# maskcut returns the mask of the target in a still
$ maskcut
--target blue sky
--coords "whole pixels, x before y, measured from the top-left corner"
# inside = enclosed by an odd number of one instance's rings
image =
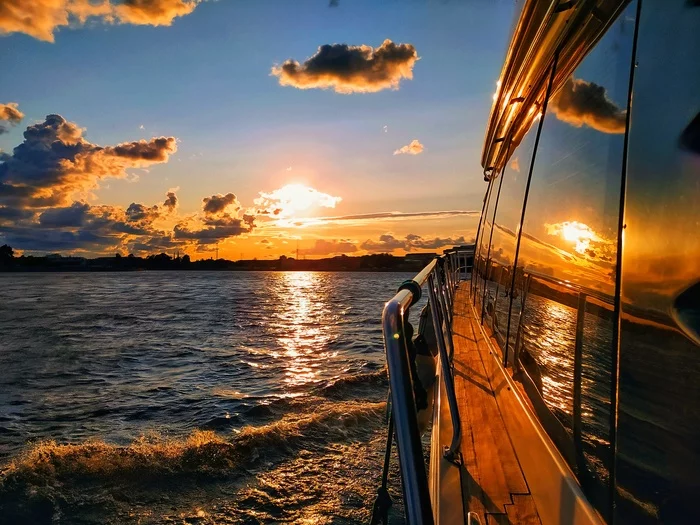
[[[168,188],[178,187],[180,213],[197,213],[204,196],[233,191],[245,207],[262,191],[269,191],[297,181],[343,199],[336,209],[318,210],[318,214],[337,215],[390,211],[479,210],[485,188],[479,163],[485,126],[505,50],[513,9],[511,1],[343,1],[335,8],[322,1],[282,1],[248,2],[224,0],[201,3],[191,14],[174,19],[172,26],[112,25],[93,19],[83,26],[60,27],[52,44],[18,32],[0,37],[0,58],[4,73],[0,103],[16,102],[26,117],[22,123],[0,137],[0,148],[9,153],[21,141],[24,128],[54,112],[85,129],[84,137],[93,144],[110,145],[158,136],[177,136],[179,150],[165,163],[153,165],[134,182],[123,179],[105,179],[93,193],[93,203],[127,207],[131,202],[158,203]],[[290,57],[303,63],[322,44],[342,43],[378,47],[385,39],[413,45],[421,59],[413,67],[413,80],[401,80],[400,89],[345,95],[329,90],[283,87],[269,71]],[[426,148],[421,155],[392,155],[393,151],[417,138]],[[432,224],[432,235],[453,236],[455,224]]]

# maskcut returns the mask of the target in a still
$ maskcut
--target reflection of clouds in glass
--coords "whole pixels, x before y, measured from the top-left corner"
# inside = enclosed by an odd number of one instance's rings
[[[510,165],[511,169],[517,172],[520,172],[520,168],[519,159],[518,157],[514,157]]]
[[[609,98],[604,87],[594,83],[571,77],[554,97],[551,104],[552,110],[558,119],[579,128],[584,124],[598,131],[611,134],[624,133],[626,124],[626,110],[620,108]]]
[[[568,242],[573,243],[575,251],[580,254],[592,259],[600,259],[606,261],[611,261],[611,254],[614,249],[614,242],[604,238],[598,234],[587,225],[576,221],[564,221],[564,222],[552,224],[547,223],[544,225],[548,235],[557,236]]]

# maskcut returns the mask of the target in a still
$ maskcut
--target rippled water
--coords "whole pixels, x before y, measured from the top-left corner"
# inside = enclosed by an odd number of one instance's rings
[[[381,471],[386,390],[380,320],[382,305],[408,275],[392,273],[271,272],[267,273],[139,272],[108,274],[17,274],[0,276],[3,295],[0,310],[0,462],[5,468],[0,481],[0,518],[32,523],[164,523],[189,521],[204,523],[253,523],[281,521],[303,523],[355,523],[367,520]]]

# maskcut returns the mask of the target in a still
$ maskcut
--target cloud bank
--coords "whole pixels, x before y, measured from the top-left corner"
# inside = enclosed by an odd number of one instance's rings
[[[54,42],[55,33],[60,27],[84,25],[89,19],[97,19],[108,24],[127,24],[161,26],[170,26],[174,19],[191,13],[197,6],[200,0],[124,0],[119,3],[112,3],[108,0],[97,2],[89,0],[0,0],[0,34],[23,33],[43,41]]]
[[[99,146],[88,141],[82,135],[84,130],[56,114],[46,116],[46,121],[29,126],[24,133],[24,141],[14,149],[12,154],[0,153],[0,205],[25,208],[38,208],[66,204],[77,193],[94,189],[100,180],[110,177],[123,178],[127,176],[126,170],[132,168],[144,168],[154,164],[167,162],[170,156],[177,151],[176,139],[172,137],[162,137],[123,143],[115,146]]]
[[[441,247],[458,245],[467,243],[466,239],[462,236],[455,238],[448,237],[446,238],[435,237],[426,239],[421,236],[414,234],[408,234],[402,239],[397,238],[390,234],[385,234],[380,236],[378,241],[367,240],[360,245],[361,249],[371,252],[392,252],[396,250],[404,250],[408,252],[415,250],[419,250],[436,249]]]
[[[616,134],[624,133],[626,125],[626,111],[618,107],[608,96],[604,87],[594,83],[570,77],[553,99],[551,107],[557,118],[562,121],[577,127],[585,125],[604,133]]]
[[[272,68],[271,74],[277,77],[281,86],[290,86],[300,89],[332,89],[339,94],[364,93],[371,93],[389,89],[398,89],[402,79],[412,79],[415,62],[419,59],[416,49],[410,44],[396,44],[387,39],[377,49],[367,45],[354,46],[343,44],[321,45],[315,54],[302,63],[292,59],[287,60],[283,64]]]
[[[424,151],[424,146],[417,140],[412,140],[409,144],[402,147],[394,151],[393,155],[405,154],[414,155],[418,155]]]
[[[357,252],[358,248],[354,242],[346,239],[336,240],[317,239],[312,247],[300,250],[304,255],[319,256],[325,256],[339,254],[345,254]]]

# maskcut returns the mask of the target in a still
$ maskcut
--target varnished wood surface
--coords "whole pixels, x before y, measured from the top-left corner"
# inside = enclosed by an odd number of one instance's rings
[[[455,385],[463,434],[461,450],[463,459],[462,484],[467,510],[478,514],[482,523],[493,524],[541,524],[539,516],[505,426],[493,389],[486,366],[491,356],[479,329],[478,322],[473,316],[469,297],[469,283],[463,282],[455,295],[453,328]]]

